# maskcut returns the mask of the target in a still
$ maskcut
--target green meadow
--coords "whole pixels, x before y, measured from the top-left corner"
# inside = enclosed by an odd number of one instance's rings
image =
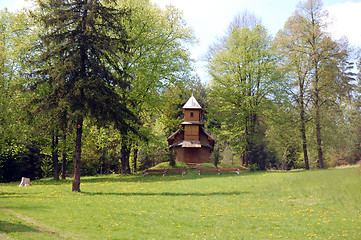
[[[71,193],[71,180],[62,181],[44,180],[33,181],[33,187],[18,187],[18,183],[0,184],[0,239],[361,239],[361,176],[359,167],[322,170],[278,172],[244,172],[239,175],[232,173],[217,174],[213,172],[204,173],[200,176],[194,171],[190,171],[183,177],[179,174],[136,176],[123,176],[115,175],[82,178],[81,193]]]

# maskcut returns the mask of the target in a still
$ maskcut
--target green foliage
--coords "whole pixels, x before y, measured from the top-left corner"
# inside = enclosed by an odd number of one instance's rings
[[[47,157],[42,160],[41,168],[43,175],[42,177],[45,178],[51,177],[52,171],[53,173],[53,168],[52,161],[50,157]]]
[[[271,39],[264,27],[258,25],[254,29],[244,28],[234,28],[228,37],[226,42],[222,49],[216,53],[209,63],[209,71],[212,77],[210,87],[210,117],[215,122],[212,127],[212,131],[222,140],[233,146],[234,150],[243,155],[245,165],[252,164],[257,162],[264,167],[262,147],[263,131],[261,125],[263,113],[269,104],[267,99],[275,98],[279,83],[279,77],[276,65],[276,59],[274,51],[271,45]]]
[[[170,167],[174,167],[176,164],[176,160],[175,162],[176,156],[176,152],[173,152],[175,151],[169,149],[167,153],[169,161],[169,165]]]
[[[140,164],[138,170],[144,170],[152,167],[156,164],[155,163],[154,155],[149,152],[145,149],[141,148],[138,153],[138,160]],[[169,165],[168,163],[164,163],[164,164],[168,164]]]
[[[167,137],[174,133],[180,126],[179,124],[183,121],[183,110],[182,108],[192,94],[193,94],[202,107],[205,114],[207,110],[208,101],[205,86],[199,80],[193,79],[187,79],[183,82],[168,86],[164,93],[163,92],[161,101],[162,101],[164,105],[163,107],[160,121],[164,124],[164,131]]]
[[[284,28],[279,32],[275,42],[280,53],[283,58],[280,65],[286,76],[290,86],[288,94],[292,100],[292,109],[291,113],[297,121],[294,121],[298,126],[302,140],[303,154],[306,169],[308,169],[308,152],[311,154],[310,159],[316,159],[317,166],[322,168],[326,166],[330,159],[328,155],[331,148],[334,153],[338,151],[334,149],[338,144],[336,139],[343,133],[335,134],[335,130],[339,129],[342,125],[344,117],[341,108],[347,109],[350,99],[352,102],[353,77],[351,60],[352,52],[346,41],[341,40],[339,41],[332,39],[327,31],[326,21],[327,13],[322,6],[322,1],[318,0],[310,0],[300,4],[295,12],[287,21]],[[311,124],[313,124],[313,130],[310,130]]]
[[[58,150],[69,157],[68,167],[73,164],[75,139],[73,133],[77,128],[75,120],[83,120],[82,162],[81,167],[82,173],[88,175],[120,173],[120,159],[133,163],[136,155],[137,161],[133,168],[143,170],[169,160],[166,138],[178,129],[183,117],[182,108],[192,92],[203,108],[207,130],[216,136],[220,147],[219,152],[214,151],[213,161],[216,167],[248,165],[253,169],[288,169],[308,166],[304,152],[308,153],[311,167],[317,167],[319,152],[323,154],[325,167],[354,163],[361,160],[360,99],[360,55],[357,64],[357,75],[349,74],[353,55],[345,41],[333,41],[324,31],[324,22],[315,21],[311,28],[308,8],[313,7],[316,19],[324,17],[320,1],[307,1],[299,6],[273,41],[258,19],[251,14],[244,14],[243,18],[232,22],[226,36],[212,54],[208,67],[212,79],[207,87],[195,75],[188,47],[194,42],[193,32],[186,24],[180,11],[171,6],[162,9],[150,1],[136,0],[114,1],[72,1],[44,0],[30,13],[37,18],[35,23],[25,12],[10,13],[5,9],[0,14],[0,181],[18,180],[24,174],[36,178],[50,174],[52,166],[48,161],[51,151],[50,133],[54,127],[59,130],[59,135],[67,135],[67,140],[59,139]],[[320,34],[312,38],[313,30]]]
[[[25,145],[18,145],[14,143],[9,144],[6,150],[3,149],[0,155],[0,182],[6,182],[17,181],[23,177],[27,177],[33,179],[38,179],[42,177],[42,172],[41,168],[42,160],[46,157],[40,153],[40,147],[39,143],[33,142]]]
[[[171,169],[169,168],[174,169],[186,169],[188,168],[186,164],[182,162],[175,162],[175,165],[170,167],[169,162],[164,162],[159,164],[158,164],[155,166],[149,169]]]
[[[121,93],[128,99],[131,99],[135,104],[128,105],[137,114],[138,118],[141,122],[137,127],[147,136],[149,141],[156,141],[153,136],[150,124],[152,124],[169,111],[174,111],[166,107],[168,98],[164,98],[163,93],[172,87],[177,87],[186,82],[190,81],[192,72],[190,54],[187,47],[193,40],[192,31],[186,26],[181,12],[173,7],[169,6],[163,9],[148,1],[134,0],[130,1],[121,1],[119,6],[131,9],[131,10],[125,21],[124,25],[132,43],[129,52],[124,53],[120,65],[128,74],[126,76],[129,81],[131,87],[129,91]],[[168,134],[168,128],[165,133]]]
[[[0,10],[0,113],[0,182],[5,182],[17,180],[25,175],[34,178],[41,178],[41,172],[40,168],[42,155],[39,153],[42,147],[41,134],[34,134],[33,121],[33,117],[28,115],[28,109],[23,108],[30,100],[32,95],[28,90],[28,80],[29,67],[26,61],[32,56],[32,52],[28,52],[28,47],[32,45],[36,38],[36,33],[30,29],[31,22],[24,12],[11,13],[6,10]]]
[[[114,123],[117,128],[126,133],[129,128],[134,130],[130,125],[129,120],[135,121],[135,116],[127,106],[130,99],[125,99],[118,93],[127,89],[130,85],[128,80],[123,77],[127,73],[118,65],[118,61],[131,43],[122,22],[128,15],[128,9],[119,9],[106,5],[101,1],[91,1],[84,4],[80,2],[74,1],[64,4],[60,1],[39,1],[39,8],[34,11],[33,15],[38,24],[42,27],[40,35],[40,43],[37,50],[42,54],[34,62],[40,70],[36,72],[39,79],[36,83],[37,88],[43,87],[48,89],[44,94],[37,97],[38,110],[58,112],[66,108],[72,114],[76,113],[81,116],[88,115],[96,119],[99,124]]]
[[[52,0],[37,0],[37,8],[31,13],[40,30],[38,45],[32,50],[38,52],[39,56],[32,61],[34,68],[37,68],[35,72],[36,79],[33,84],[34,88],[40,93],[31,101],[37,105],[35,111],[45,114],[50,113],[49,117],[57,120],[65,112],[76,118],[76,136],[74,158],[74,172],[73,191],[80,191],[81,153],[83,126],[84,118],[89,117],[96,123],[101,126],[112,124],[123,134],[132,133],[137,136],[142,135],[137,126],[139,121],[131,106],[137,105],[134,100],[125,96],[131,87],[129,73],[125,67],[120,64],[125,55],[133,45],[124,22],[128,19],[130,10],[125,7],[119,7],[106,1],[97,0],[84,2],[80,1],[69,1],[66,5],[62,1]]]
[[[213,151],[213,163],[217,168],[218,163],[219,165],[221,161],[221,156],[220,152],[218,148],[215,148]]]
[[[85,175],[109,174],[112,172],[119,173],[120,149],[121,136],[119,132],[115,128],[111,126],[107,127],[103,127],[91,126],[91,122],[87,121],[85,123],[86,129],[84,133],[83,146],[82,161],[83,163],[81,167],[82,173]]]
[[[260,170],[260,167],[258,163],[253,163],[255,164],[249,165],[249,170],[252,171],[256,171]]]
[[[266,169],[276,169],[289,170],[293,168],[299,168],[301,164],[295,164],[298,162],[301,155],[301,141],[300,136],[299,129],[295,127],[297,117],[294,111],[286,110],[288,103],[284,103],[283,105],[277,105],[272,108],[268,113],[270,117],[267,123],[266,137],[267,141],[267,150],[269,154],[273,154],[274,160],[266,164]]]

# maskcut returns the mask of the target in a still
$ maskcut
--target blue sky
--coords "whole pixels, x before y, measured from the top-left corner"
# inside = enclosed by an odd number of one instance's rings
[[[205,67],[206,63],[202,59],[208,49],[208,46],[214,42],[218,36],[222,36],[231,21],[237,14],[247,10],[262,19],[262,23],[269,31],[272,35],[276,34],[278,30],[282,29],[286,21],[293,13],[296,9],[299,0],[151,0],[161,7],[171,4],[183,11],[184,17],[188,24],[193,29],[198,42],[191,49],[192,56],[196,61],[197,72],[203,82],[208,80]],[[334,23],[330,30],[337,39],[345,35],[353,46],[361,47],[361,29],[359,26],[361,22],[361,0],[323,0],[324,8],[329,11]],[[0,9],[7,7],[10,11],[14,11],[28,5],[25,0],[0,0]]]

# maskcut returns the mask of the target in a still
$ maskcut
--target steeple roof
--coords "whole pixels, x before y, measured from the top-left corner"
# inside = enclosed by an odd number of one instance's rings
[[[183,109],[202,109],[202,108],[195,98],[194,99],[193,93],[190,99],[189,99],[183,107]]]

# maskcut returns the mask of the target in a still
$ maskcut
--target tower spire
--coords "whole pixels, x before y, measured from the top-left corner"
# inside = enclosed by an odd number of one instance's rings
[[[202,108],[195,98],[194,99],[193,93],[192,95],[183,107],[183,109],[202,109]]]

